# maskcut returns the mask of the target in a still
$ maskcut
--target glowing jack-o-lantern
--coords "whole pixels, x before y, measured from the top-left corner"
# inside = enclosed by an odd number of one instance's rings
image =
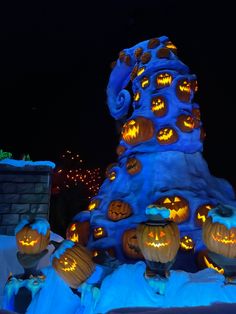
[[[157,139],[160,144],[165,145],[175,143],[178,139],[178,135],[174,128],[166,127],[161,129],[160,129],[157,134]]]
[[[128,217],[132,214],[132,210],[131,206],[127,203],[123,201],[119,200],[115,200],[111,202],[108,209],[108,217],[110,220],[117,221],[124,219]]]
[[[153,122],[150,120],[146,118],[142,117],[138,117],[136,118],[128,121],[123,125],[122,132],[121,132],[123,140],[128,144],[133,145],[150,140],[153,137],[154,133],[154,129]]]
[[[195,244],[192,238],[188,236],[183,236],[180,240],[180,249],[184,251],[189,251],[193,249],[195,245]]]
[[[138,245],[138,242],[136,233],[136,229],[127,229],[123,234],[122,240],[123,250],[125,254],[128,258],[135,259],[143,259],[143,256]]]
[[[189,205],[186,199],[185,199],[181,196],[175,196],[177,195],[173,196],[163,197],[157,200],[154,204],[158,206],[159,207],[164,207],[169,209],[170,211],[170,219],[177,223],[181,223],[187,220],[188,219],[190,210],[189,209]]]
[[[94,239],[99,239],[105,237],[106,237],[107,234],[104,228],[102,227],[96,227],[95,229],[94,227],[93,234]]]
[[[92,211],[98,208],[101,202],[102,201],[98,198],[95,198],[91,200],[88,206],[88,210],[91,211]]]
[[[191,83],[186,79],[182,79],[178,81],[176,85],[176,94],[179,99],[184,102],[188,102],[190,101],[191,93]]]
[[[165,47],[171,50],[172,52],[176,54],[177,52],[177,47],[170,41],[168,41],[165,43]]]
[[[162,88],[170,86],[173,80],[173,77],[168,73],[161,73],[157,75],[156,80],[157,88]]]
[[[202,269],[206,268],[210,268],[221,274],[224,274],[224,269],[218,265],[209,257],[208,252],[207,250],[202,250],[198,252],[197,257],[197,262],[198,266]]]
[[[59,248],[55,252],[52,257],[52,266],[63,280],[72,288],[77,289],[83,282],[87,280],[92,273],[95,268],[95,265],[92,260],[92,254],[84,247],[78,244],[76,244],[70,241],[65,240]],[[62,248],[63,244],[65,247],[64,249]]]
[[[86,246],[89,238],[90,226],[90,225],[89,221],[80,222],[76,221],[75,222],[71,222],[68,226],[66,230],[66,239],[80,244],[85,246],[85,244]]]
[[[204,204],[198,207],[195,213],[195,221],[198,226],[202,226],[205,222],[207,218],[208,212],[215,206],[212,204],[206,203],[208,204]]]
[[[193,108],[192,110],[192,114],[194,121],[194,128],[198,128],[200,127],[201,119],[200,109],[198,108]]]
[[[132,157],[128,159],[126,165],[126,169],[128,173],[132,175],[136,174],[140,172],[142,167],[141,164],[141,162],[137,159],[133,157]]]
[[[167,110],[167,104],[165,98],[162,96],[156,96],[152,98],[151,103],[151,109],[155,116],[160,117],[164,116],[166,114]]]
[[[41,252],[46,249],[49,243],[50,237],[50,228],[49,224],[46,219],[41,218],[37,218],[30,222],[30,221],[26,219],[22,220],[16,228],[16,240],[17,246],[19,250],[21,253],[30,254],[36,254]]]
[[[137,229],[137,233],[138,243],[142,253],[147,261],[152,261],[166,263],[173,260],[175,257],[179,248],[179,243],[180,239],[178,227],[175,223],[171,221],[167,221],[166,223],[162,224],[158,224],[150,222],[145,223],[138,225]]]
[[[213,217],[219,219],[218,217],[223,220],[228,220],[229,222],[231,218],[234,221],[235,217],[231,208],[223,206],[219,206],[211,209],[210,214],[212,217],[208,217],[202,227],[203,229],[203,240],[209,250],[213,252],[224,256],[230,258],[236,258],[236,227],[226,227],[223,223],[217,222],[213,222]]]
[[[176,124],[182,132],[192,132],[194,128],[195,124],[194,126],[194,118],[192,116],[183,114],[181,115],[177,118],[177,120]]]

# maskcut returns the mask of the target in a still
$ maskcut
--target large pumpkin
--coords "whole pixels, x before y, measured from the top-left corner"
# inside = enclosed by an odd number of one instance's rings
[[[85,221],[83,222],[71,222],[67,228],[66,233],[66,239],[71,241],[76,242],[84,246],[87,244],[89,237],[90,228],[90,224],[89,221]]]
[[[173,195],[175,196],[169,196],[163,197],[157,200],[157,201],[153,203],[159,207],[164,207],[169,209],[170,211],[170,219],[177,223],[180,223],[185,221],[188,219],[190,211],[188,201],[181,196],[177,195]]]
[[[113,200],[110,204],[108,210],[108,217],[110,220],[117,221],[124,219],[128,217],[132,214],[132,210],[131,206],[127,203],[123,201],[119,200]]]
[[[235,221],[236,219],[236,215],[234,211],[230,207],[226,206],[219,206],[210,210],[208,215],[211,217],[208,217],[203,225],[203,240],[209,250],[213,252],[224,256],[230,258],[236,258],[236,225]]]
[[[42,218],[37,218],[31,221],[27,219],[23,219],[17,226],[15,231],[16,235],[16,240],[17,246],[19,250],[21,253],[30,254],[37,254],[41,252],[46,249],[49,243],[50,239],[50,226],[47,220]]]
[[[154,129],[153,122],[150,120],[146,118],[142,117],[137,117],[137,118],[127,121],[123,126],[121,134],[123,139],[127,144],[132,145],[136,145],[136,144],[150,140],[153,137],[154,133]]]
[[[87,280],[92,273],[95,268],[95,265],[92,260],[92,254],[84,247],[78,244],[73,243],[72,241],[64,240],[62,244],[56,252],[52,255],[52,266],[63,280],[72,288],[77,289],[83,282]]]
[[[137,233],[138,243],[142,253],[147,261],[152,261],[166,263],[172,261],[175,257],[179,248],[180,237],[178,227],[174,222],[170,221],[164,222],[166,223],[160,224],[153,222],[149,222],[138,225],[137,229]]]
[[[128,258],[135,259],[142,259],[144,258],[141,252],[139,247],[136,233],[136,229],[128,229],[123,233],[122,242],[123,250],[125,254]]]

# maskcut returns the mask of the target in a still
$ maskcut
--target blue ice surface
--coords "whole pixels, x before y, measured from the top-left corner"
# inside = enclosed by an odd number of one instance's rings
[[[0,161],[0,164],[9,165],[17,167],[34,166],[45,166],[50,167],[54,169],[56,165],[53,162],[49,161],[27,161],[21,160],[9,159],[7,158]]]

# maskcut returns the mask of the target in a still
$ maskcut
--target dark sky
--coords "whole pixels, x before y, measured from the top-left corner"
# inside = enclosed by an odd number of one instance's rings
[[[0,12],[0,101],[1,137],[0,148],[18,154],[28,152],[33,160],[49,160],[56,161],[61,153],[68,148],[80,153],[91,165],[104,166],[116,160],[115,148],[119,142],[114,120],[109,114],[106,104],[106,86],[108,82],[111,62],[117,58],[119,51],[147,39],[166,35],[177,45],[179,58],[190,67],[191,71],[197,75],[200,89],[196,100],[201,105],[202,119],[207,134],[204,155],[213,174],[227,179],[236,183],[235,151],[235,125],[234,106],[235,78],[234,74],[235,60],[235,21],[233,1],[181,1],[177,0],[133,1],[78,1],[73,2],[69,1],[57,2],[46,1],[16,2],[7,1],[8,7],[1,5]]]

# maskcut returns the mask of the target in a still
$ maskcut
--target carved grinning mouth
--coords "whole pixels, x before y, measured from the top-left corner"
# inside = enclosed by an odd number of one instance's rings
[[[71,265],[69,266],[71,267],[62,267],[61,269],[66,272],[70,271],[74,271],[76,268],[77,264],[75,260],[73,259],[72,258],[73,261]],[[65,265],[67,263],[68,265],[68,262],[64,262]]]
[[[218,242],[226,244],[236,244],[236,239],[232,239],[232,237],[230,240],[230,238],[226,236],[222,238],[219,234],[219,236],[214,236],[216,235],[212,234],[212,238],[217,242]]]
[[[123,133],[122,134],[125,141],[129,141],[135,138],[136,138],[139,133],[139,125],[135,125],[135,124],[133,125],[129,125],[127,130],[123,131]]]
[[[198,219],[203,221],[204,223],[206,220],[206,216],[205,215],[201,215],[199,212],[197,216]]]
[[[184,126],[185,126],[192,129],[194,128],[194,123],[189,122],[185,121],[184,122]]]
[[[166,86],[171,84],[172,82],[172,77],[169,75],[167,76],[162,77],[158,76],[157,79],[157,84],[161,86]]]
[[[223,268],[219,268],[215,266],[211,263],[210,263],[206,257],[204,255],[204,261],[207,267],[210,268],[211,268],[217,271],[218,273],[223,274],[224,274],[224,269]]]
[[[180,207],[180,208],[176,210],[172,209],[170,209],[170,218],[174,219],[176,216],[181,217],[187,212],[188,208],[188,206],[183,206],[185,207]]]
[[[158,104],[157,103],[153,103],[152,109],[154,110],[152,111],[157,111],[163,109],[165,106],[164,102],[162,102]]]
[[[186,93],[190,93],[191,91],[190,84],[189,83],[186,85],[179,85],[179,87],[180,91]]]
[[[169,241],[167,242],[160,243],[150,242],[145,242],[147,246],[149,246],[157,248],[164,247],[169,245]]]
[[[70,238],[70,240],[74,242],[78,242],[79,241],[79,237],[77,233],[76,235],[75,232]]]
[[[158,138],[160,140],[164,140],[165,141],[169,139],[173,136],[173,130],[169,130],[169,131],[164,133],[163,135],[159,135]]]
[[[24,246],[33,246],[39,241],[37,240],[32,240],[29,242],[25,242],[27,241],[20,240],[19,243]]]

